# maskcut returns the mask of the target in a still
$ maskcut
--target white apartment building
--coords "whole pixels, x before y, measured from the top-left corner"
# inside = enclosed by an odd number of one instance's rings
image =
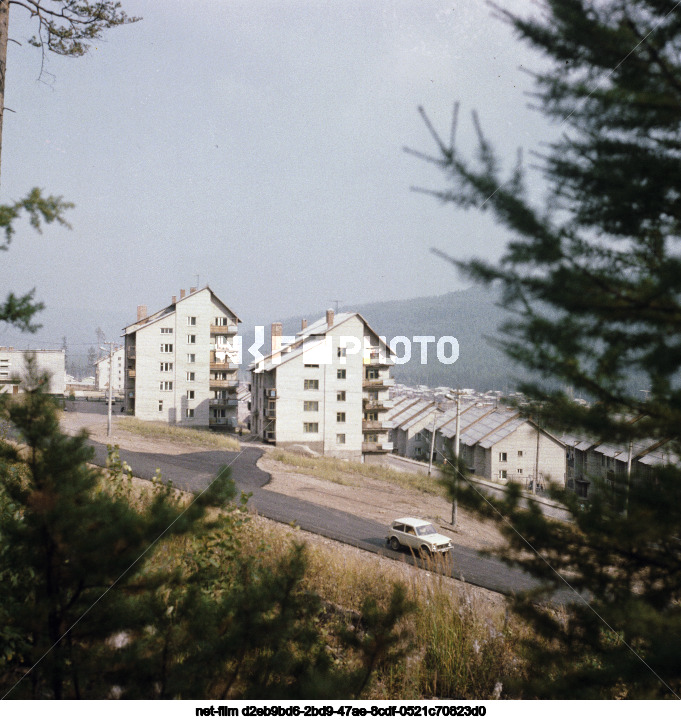
[[[31,354],[35,359],[37,368],[39,372],[48,374],[49,378],[47,393],[64,396],[65,390],[65,350],[17,350],[11,347],[0,347],[0,393],[18,394],[22,392],[22,385],[27,373],[27,357]]]
[[[309,326],[303,320],[302,329],[294,337],[282,339],[282,323],[272,323],[272,352],[262,360],[251,364],[251,429],[254,434],[281,447],[302,446],[322,455],[356,460],[390,452],[393,444],[387,439],[390,425],[384,418],[392,402],[388,399],[389,389],[394,383],[390,370],[394,364],[389,347],[358,313],[335,313],[329,309],[325,317]]]
[[[125,410],[143,420],[153,420],[188,426],[236,428],[239,353],[235,340],[240,320],[207,286],[199,290],[191,288],[188,295],[181,289],[179,299],[173,295],[171,305],[149,316],[146,306],[138,306],[137,321],[124,329],[125,345]]]
[[[122,346],[113,350],[110,375],[110,356],[108,355],[98,360],[95,364],[95,386],[98,391],[108,391],[110,379],[113,395],[123,394],[125,386],[125,348]]]

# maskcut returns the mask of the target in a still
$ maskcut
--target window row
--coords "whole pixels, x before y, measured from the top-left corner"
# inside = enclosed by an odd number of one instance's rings
[[[304,390],[319,390],[319,379],[304,379]],[[337,369],[337,378],[342,380],[347,378],[346,369]]]
[[[319,401],[303,401],[303,411],[311,411],[315,412],[319,410]],[[346,391],[338,391],[336,395],[336,400],[340,402],[346,401]]]
[[[171,343],[161,343],[160,346],[160,353],[172,353],[174,350],[174,345]],[[187,344],[191,345],[195,345],[197,341],[196,340],[196,335],[187,335],[186,340]]]
[[[508,458],[508,453],[506,452],[499,452],[499,462],[507,462]],[[518,449],[517,454],[518,458],[523,457],[523,451]]]

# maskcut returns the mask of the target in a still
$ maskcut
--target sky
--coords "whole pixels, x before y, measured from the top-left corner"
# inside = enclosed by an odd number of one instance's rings
[[[71,230],[48,226],[40,236],[22,224],[0,267],[0,290],[22,292],[33,289],[47,307],[39,340],[43,348],[61,344],[62,335],[97,315],[111,341],[135,318],[137,304],[158,311],[185,287],[209,285],[243,320],[269,322],[299,314],[322,314],[327,307],[441,294],[467,286],[451,267],[429,251],[433,245],[459,258],[499,258],[508,239],[507,232],[476,211],[460,211],[410,189],[415,186],[443,189],[447,182],[434,167],[404,152],[405,145],[428,153],[435,148],[417,108],[423,106],[436,127],[448,136],[453,104],[460,103],[458,145],[466,155],[476,148],[470,113],[476,109],[485,131],[502,158],[511,163],[518,147],[531,151],[555,132],[538,113],[527,108],[532,79],[523,69],[541,67],[541,59],[518,41],[483,0],[191,0],[121,0],[127,14],[144,18],[140,22],[111,30],[80,59],[45,56],[26,42],[36,28],[23,8],[11,7],[9,52],[6,85],[0,201],[16,200],[35,185],[76,204],[68,214]],[[10,329],[0,328],[0,345],[21,343]],[[513,0],[514,11],[532,7],[531,2]],[[81,329],[94,339],[95,326]]]

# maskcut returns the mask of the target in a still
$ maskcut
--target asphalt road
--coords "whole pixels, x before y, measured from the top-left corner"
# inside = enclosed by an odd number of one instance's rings
[[[230,467],[238,490],[252,493],[249,506],[263,516],[279,522],[294,524],[307,531],[369,551],[412,564],[421,564],[408,552],[393,552],[386,544],[387,528],[381,523],[267,490],[269,474],[257,467],[256,463],[264,451],[256,446],[243,446],[241,452],[203,451],[174,455],[141,453],[120,449],[121,459],[130,465],[137,477],[151,479],[159,468],[164,481],[171,481],[176,488],[196,493],[204,490],[225,464]],[[474,585],[505,594],[526,590],[533,586],[533,578],[516,569],[511,569],[495,558],[483,557],[472,549],[455,544],[453,550],[442,566],[442,572]],[[104,465],[106,458],[106,445],[90,442],[95,451],[95,464]],[[571,599],[567,593],[556,599],[565,602]]]

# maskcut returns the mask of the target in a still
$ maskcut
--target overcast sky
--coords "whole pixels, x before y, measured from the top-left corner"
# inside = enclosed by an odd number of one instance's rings
[[[540,115],[526,108],[531,80],[519,67],[538,67],[539,59],[514,39],[508,26],[492,17],[484,0],[403,1],[122,0],[127,13],[144,17],[139,23],[111,30],[83,59],[47,57],[41,74],[41,53],[26,42],[35,29],[24,10],[12,5],[9,36],[22,43],[9,45],[4,133],[2,148],[2,199],[16,199],[36,185],[75,203],[70,231],[49,227],[39,236],[22,226],[0,269],[0,287],[21,292],[37,286],[37,294],[57,316],[74,316],[80,307],[121,314],[118,328],[133,321],[138,303],[157,311],[184,287],[209,284],[241,318],[266,321],[317,310],[319,315],[338,298],[342,305],[439,294],[465,286],[453,270],[428,251],[433,244],[459,257],[499,257],[508,234],[474,212],[463,213],[409,189],[413,184],[441,188],[445,182],[430,166],[402,152],[403,145],[430,152],[433,144],[416,110],[421,104],[446,136],[454,101],[461,103],[459,140],[463,152],[474,150],[470,114],[475,108],[496,148],[510,160],[518,147],[533,149],[552,132]],[[53,321],[41,337],[60,341],[63,332]],[[0,344],[10,336],[0,328]]]

